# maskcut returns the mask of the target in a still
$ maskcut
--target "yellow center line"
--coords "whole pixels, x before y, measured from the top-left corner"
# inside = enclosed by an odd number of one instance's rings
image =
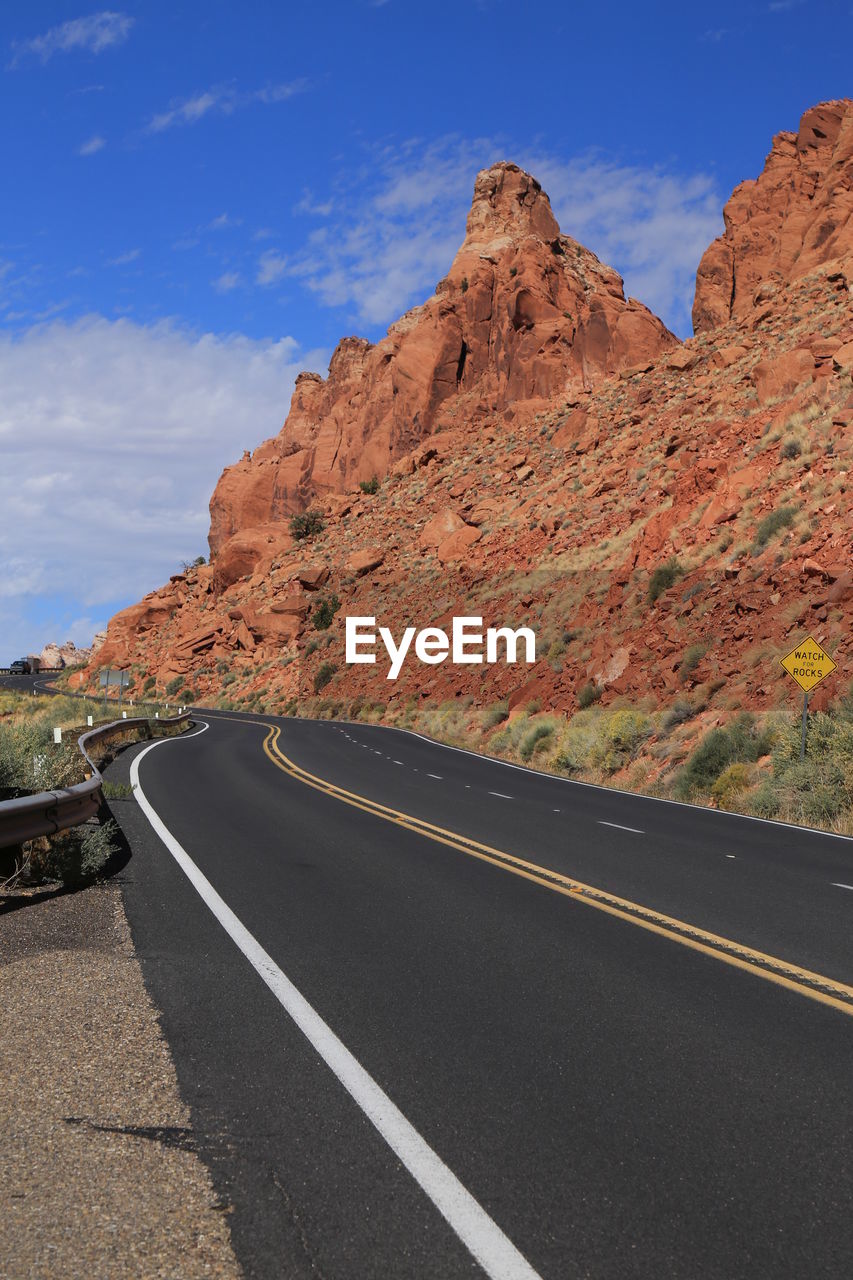
[[[272,763],[290,777],[344,803],[516,875],[662,937],[847,1014],[853,1017],[853,987],[610,893],[558,872],[405,813],[334,784],[307,771],[288,758],[279,747],[280,727],[258,720],[236,720],[243,724],[251,723],[269,729],[262,747]]]

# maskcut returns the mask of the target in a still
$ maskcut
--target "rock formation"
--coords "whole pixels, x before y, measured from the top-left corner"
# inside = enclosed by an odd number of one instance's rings
[[[568,389],[591,389],[603,377],[656,357],[677,341],[646,307],[624,296],[621,277],[575,241],[561,234],[547,197],[536,180],[513,164],[501,163],[478,174],[464,242],[434,296],[392,325],[385,339],[375,345],[353,336],[338,343],[326,379],[308,372],[298,376],[288,417],[281,432],[225,471],[211,500],[210,548],[222,586],[249,571],[263,557],[270,540],[261,530],[318,500],[387,473],[393,461],[463,413],[468,422],[479,409],[499,410],[522,401],[543,400]]]
[[[724,208],[725,232],[706,250],[698,269],[693,315],[694,331],[700,333],[743,315],[757,303],[771,298],[774,287],[802,277],[831,260],[853,259],[853,101],[847,99],[822,103],[803,114],[798,132],[777,133],[760,178],[741,182]]]
[[[40,655],[40,662],[42,666],[58,668],[77,667],[85,666],[89,662],[99,646],[95,644],[88,648],[79,648],[70,640],[61,645],[50,643],[44,647]],[[102,643],[106,633],[99,633]]]
[[[559,231],[539,185],[514,165],[499,164],[478,176],[464,243],[434,297],[402,318],[377,345],[347,338],[334,354],[328,378],[301,375],[283,432],[224,473],[211,504],[211,564],[194,566],[110,621],[107,642],[79,681],[94,684],[100,665],[129,665],[185,700],[310,710],[316,689],[345,712],[361,703],[411,705],[506,700],[511,714],[535,700],[545,712],[574,713],[584,686],[603,695],[702,707],[683,734],[721,723],[734,707],[763,710],[788,696],[777,658],[811,630],[848,674],[853,656],[853,582],[848,462],[853,442],[853,255],[851,251],[851,103],[827,103],[805,114],[798,134],[779,135],[761,179],[738,188],[727,207],[727,232],[704,255],[697,280],[697,336],[680,345],[644,307],[623,297],[620,277]],[[366,613],[384,622],[443,626],[454,613],[537,628],[540,657],[534,670],[409,666],[393,687],[381,668],[344,663],[342,618]],[[322,512],[324,527],[304,542],[291,537],[289,516],[311,504]],[[358,482],[376,474],[379,491],[359,492]],[[832,692],[828,682],[813,695],[816,708]]]

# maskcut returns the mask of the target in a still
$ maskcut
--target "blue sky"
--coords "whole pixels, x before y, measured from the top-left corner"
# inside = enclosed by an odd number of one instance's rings
[[[498,158],[514,159],[541,178],[563,227],[622,271],[631,292],[686,336],[697,258],[721,225],[721,205],[737,181],[759,172],[774,132],[795,126],[804,108],[849,91],[853,14],[849,0],[764,0],[753,4],[515,3],[505,0],[345,2],[160,4],[149,1],[104,10],[75,3],[6,4],[0,36],[5,197],[0,223],[0,551],[7,570],[0,592],[0,661],[68,634],[81,644],[118,607],[160,584],[180,560],[206,551],[207,501],[221,467],[280,428],[299,367],[323,368],[338,338],[352,331],[376,339],[399,313],[429,294],[461,241],[475,173]]]

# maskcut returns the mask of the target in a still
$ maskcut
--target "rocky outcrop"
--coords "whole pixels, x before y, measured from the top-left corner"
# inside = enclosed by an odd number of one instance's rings
[[[40,664],[44,667],[60,668],[85,666],[90,660],[95,649],[94,645],[90,648],[79,648],[70,640],[63,644],[49,643],[42,651],[40,655]]]
[[[297,380],[290,411],[281,433],[224,471],[211,501],[210,550],[215,559],[225,553],[247,569],[246,531],[276,521],[390,470],[392,463],[463,412],[469,424],[481,411],[496,411],[518,402],[549,398],[566,387],[591,388],[604,376],[652,358],[678,342],[645,306],[624,296],[621,277],[575,241],[561,235],[547,196],[536,180],[513,164],[501,163],[478,174],[464,242],[432,299],[403,316],[378,345],[350,336],[334,351],[327,378],[304,372]],[[224,550],[235,534],[243,537],[238,556]]]
[[[698,334],[741,316],[758,302],[771,299],[775,287],[802,277],[828,262],[847,259],[853,269],[853,101],[846,99],[822,103],[803,114],[798,133],[783,132],[776,135],[760,178],[739,183],[724,209],[725,231],[707,250],[698,267],[693,316],[694,329]]]

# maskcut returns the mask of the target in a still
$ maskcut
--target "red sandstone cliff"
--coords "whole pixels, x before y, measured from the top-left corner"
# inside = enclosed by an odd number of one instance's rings
[[[829,261],[853,257],[853,101],[846,99],[823,103],[804,113],[797,133],[777,133],[760,178],[741,182],[724,208],[725,232],[705,252],[698,268],[693,317],[695,333],[706,331],[750,310],[760,287],[784,284],[807,274]]]
[[[621,277],[578,243],[561,235],[547,196],[536,180],[513,164],[501,163],[478,174],[464,242],[434,296],[402,317],[378,344],[346,337],[335,350],[326,379],[307,372],[299,376],[283,431],[224,472],[211,501],[210,547],[217,564],[217,580],[222,586],[251,570],[269,545],[269,526],[326,495],[356,488],[359,481],[385,475],[393,462],[431,434],[439,424],[529,400],[543,400],[570,389],[592,388],[604,377],[636,363],[649,362],[677,341],[643,304],[624,297]]]

